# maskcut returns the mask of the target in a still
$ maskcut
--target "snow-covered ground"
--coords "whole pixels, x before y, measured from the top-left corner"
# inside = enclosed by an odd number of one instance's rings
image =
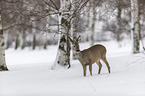
[[[64,68],[57,66],[55,70],[50,70],[53,64],[56,56],[57,46],[48,46],[48,50],[37,50],[33,51],[28,49],[22,50],[18,50],[16,51],[13,49],[6,50],[6,61],[9,71],[7,72],[0,72],[0,96],[145,96],[145,55],[141,54],[131,55],[131,41],[126,41],[121,43],[122,47],[119,47],[118,43],[114,41],[101,42],[107,49],[107,58],[110,64],[111,68],[111,72],[109,75],[106,65],[102,62],[103,66],[102,69],[101,74],[98,75],[98,68],[97,64],[93,64],[93,76],[89,76],[89,71],[87,68],[87,76],[83,78],[83,73],[81,65],[78,60],[71,60],[71,69]],[[89,43],[83,43],[79,46],[83,49],[89,47]]]

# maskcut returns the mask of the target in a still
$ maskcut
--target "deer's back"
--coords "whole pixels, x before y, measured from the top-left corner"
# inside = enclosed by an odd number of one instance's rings
[[[98,44],[96,45],[95,45],[89,48],[82,51],[81,52],[81,58],[82,56],[81,60],[82,58],[84,62],[86,62],[90,60],[91,60],[92,63],[94,63],[98,60],[104,57],[105,55],[106,57],[106,48],[102,45]]]

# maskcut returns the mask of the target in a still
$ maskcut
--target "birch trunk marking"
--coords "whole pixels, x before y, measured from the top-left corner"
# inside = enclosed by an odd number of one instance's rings
[[[5,55],[4,42],[3,32],[0,28],[0,71],[7,71],[8,70],[6,64],[5,59]]]
[[[131,17],[132,24],[131,22],[132,25],[131,26],[132,30],[131,30],[133,45],[132,43],[133,47],[133,53],[139,53],[140,50],[139,45],[140,47],[139,43],[140,45],[139,41],[140,43],[139,38],[139,31],[138,33],[139,29],[138,31],[139,27],[138,21],[139,23],[138,19],[139,19],[138,15],[139,13],[138,4],[138,0],[131,0],[131,12],[132,10],[131,15],[132,19]]]
[[[58,17],[58,24],[59,22],[58,27],[58,45],[57,43],[58,47],[56,57],[56,58],[53,65],[52,65],[51,69],[54,69],[57,64],[58,64],[58,60],[60,55],[60,51],[59,48],[61,35],[61,25],[62,15],[61,10],[62,12],[62,0],[60,0],[60,7]]]

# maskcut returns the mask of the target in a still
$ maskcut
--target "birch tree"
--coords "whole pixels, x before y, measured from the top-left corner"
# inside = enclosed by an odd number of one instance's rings
[[[0,71],[8,71],[8,69],[6,65],[5,57],[5,53],[4,42],[3,32],[2,27],[0,29]],[[0,24],[1,27],[3,25]]]
[[[106,4],[110,6],[109,7],[105,9],[109,10],[107,11],[112,13],[113,14],[107,16],[111,16],[111,15],[115,18],[111,19],[106,20],[106,22],[108,23],[104,24],[103,29],[103,31],[109,31],[113,33],[113,38],[118,41],[118,44],[122,39],[123,41],[124,35],[121,34],[125,33],[126,34],[130,32],[128,32],[130,29],[130,13],[129,15],[130,11],[130,6],[129,8],[130,3],[129,1],[123,0],[109,0],[114,2],[109,2]]]
[[[63,27],[64,31],[63,33],[63,30],[61,30],[64,35],[63,36],[61,39],[64,41],[67,41],[62,43],[63,42],[59,41],[60,42],[59,47],[60,48],[63,48],[61,49],[62,50],[58,49],[58,54],[55,61],[54,66],[53,64],[52,68],[56,68],[55,67],[59,62],[59,65],[61,61],[63,63],[60,65],[68,65],[68,67],[69,69],[71,65],[70,64],[70,43],[68,38],[71,34],[70,31],[72,23],[72,19],[75,18],[77,13],[80,12],[81,9],[84,8],[89,0],[84,0],[86,1],[82,0],[77,2],[79,6],[78,6],[74,8],[73,6],[76,6],[72,4],[75,4],[71,2],[74,0],[70,1],[72,0],[61,0],[63,1],[59,0],[63,3],[60,3],[65,5],[61,6],[60,5],[59,13],[61,13],[61,17],[60,15],[61,21],[61,27]],[[60,58],[65,58],[63,59],[58,59]],[[60,27],[60,22],[59,25]],[[61,8],[61,12],[60,10]],[[60,46],[61,43],[61,47]],[[61,51],[61,53],[59,52]]]
[[[58,65],[67,66],[68,64],[68,68],[72,67],[70,65],[70,48],[71,50],[70,45],[70,43],[68,38],[70,34],[70,28],[71,30],[70,22],[71,22],[69,17],[70,13],[70,9],[69,8],[71,4],[71,0],[60,0],[60,5],[58,17],[58,23],[59,21],[58,27],[59,31],[58,29],[59,34],[59,38],[57,39],[59,39],[58,44],[59,46],[55,62],[53,67],[54,69],[55,65],[60,64]],[[61,35],[62,34],[64,35]]]
[[[8,69],[6,65],[5,57],[5,53],[4,42],[3,32],[2,23],[2,14],[1,16],[2,12],[2,1],[0,1],[0,71],[8,71]]]
[[[59,34],[58,39],[58,45],[60,44],[60,40],[63,35],[65,35],[66,40],[65,44],[61,43],[63,44],[61,45],[66,47],[64,48],[66,52],[62,54],[61,55],[60,50],[58,50],[58,54],[55,61],[56,61],[55,63],[57,64],[62,61],[66,61],[61,64],[62,65],[69,65],[70,68],[70,46],[68,38],[69,37],[71,33],[70,34],[71,22],[72,18],[74,18],[76,13],[80,12],[81,9],[85,7],[85,6],[89,0],[78,0],[78,2],[79,6],[73,10],[72,7],[71,0],[43,0],[39,2],[38,2],[34,0],[30,1],[31,0],[20,0],[22,2],[20,3],[24,3],[24,5],[26,8],[26,9],[24,8],[22,12],[18,10],[17,5],[16,7],[14,3],[13,5],[15,10],[12,10],[12,13],[15,12],[18,14],[20,14],[23,18],[25,21],[25,18],[30,18],[30,21],[38,21],[33,19],[33,18],[38,17],[38,20],[43,20],[41,19],[46,18],[51,15],[52,15],[56,17],[57,14],[58,18],[58,21],[56,25],[58,25],[58,30],[59,31],[55,32]],[[33,25],[32,23],[32,26],[23,24],[19,24],[22,22],[13,22],[13,25],[16,26],[27,26],[32,27]],[[62,56],[66,56],[65,60],[59,59],[59,57],[64,57]],[[15,19],[19,21],[17,18]],[[34,35],[34,39],[36,39],[35,37]],[[16,2],[20,1],[18,0]],[[63,6],[61,5],[64,4]],[[39,27],[38,29],[40,29]]]
[[[131,21],[132,27],[131,25],[132,30],[131,31],[133,43],[133,53],[136,54],[134,53],[139,53],[140,51],[140,46],[139,33],[139,16],[138,18],[139,14],[138,16],[139,12],[138,5],[138,0],[131,0]]]
[[[98,7],[102,4],[103,0],[90,0],[88,7],[89,7],[88,10],[90,10],[88,14],[88,24],[90,25],[90,29],[89,33],[90,33],[89,39],[91,47],[94,43],[95,41],[95,35],[96,27],[95,29],[96,24],[97,16],[98,15],[96,9]],[[99,19],[99,18],[98,17],[98,19]]]
[[[87,27],[89,30],[87,30],[88,32],[87,36],[87,40],[88,42],[90,38],[88,37],[90,37],[89,33],[92,32],[90,30],[90,24],[91,26],[90,20],[91,22],[90,18],[91,16],[90,15],[91,5],[91,1],[89,1],[87,5]]]
[[[92,14],[93,12],[92,21],[91,32],[90,41],[91,47],[94,43],[94,38],[95,30],[96,16],[96,8],[95,1],[92,1],[91,6],[92,4],[92,12],[93,10]]]
[[[80,16],[80,12],[76,13],[74,18],[72,20],[72,35],[74,40],[76,40],[78,36],[77,37],[78,33],[78,27],[76,26],[80,26],[78,24]],[[74,11],[79,5],[78,1],[77,0],[73,0],[73,6],[74,4],[73,9]],[[75,56],[74,51],[73,52],[73,59],[77,59]],[[73,48],[72,50],[74,50]]]
[[[65,9],[65,0],[64,2],[61,0],[60,0],[58,12],[59,13],[58,16],[58,34],[59,32],[58,37],[58,46],[60,47],[58,47],[56,59],[52,68],[54,68],[56,65],[57,64],[64,66],[67,65],[66,60],[67,56],[66,58],[66,38],[64,34],[63,36],[61,35],[62,31],[62,25],[61,27],[62,23],[62,12],[64,7]]]
[[[20,43],[21,49],[24,49],[25,48],[25,44],[26,40],[25,41],[26,37],[26,34],[24,30],[23,30],[20,35]]]
[[[139,28],[139,37],[141,42],[140,43],[142,44],[144,51],[145,49],[144,43],[143,40],[144,36],[145,32],[144,34],[145,28],[145,23],[144,25],[145,20],[144,16],[145,18],[145,5],[144,7],[145,3],[145,0],[138,0],[139,14],[138,13],[139,17],[138,16],[139,20],[138,18]]]

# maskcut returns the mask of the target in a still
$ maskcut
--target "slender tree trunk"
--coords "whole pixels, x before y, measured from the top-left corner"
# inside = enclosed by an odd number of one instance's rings
[[[21,42],[20,40],[21,44],[21,49],[24,49],[25,47],[25,39],[26,37],[25,32],[22,32],[21,37],[20,35],[21,40],[20,38]]]
[[[0,1],[0,71],[8,71],[8,69],[6,65],[5,57],[5,53],[4,42],[3,32],[2,23],[2,1]]]
[[[71,67],[70,62],[70,55],[71,47],[69,39],[69,35],[71,27],[70,22],[69,23],[67,27],[67,58],[66,61],[68,66],[69,64],[68,68],[70,68]]]
[[[35,50],[36,46],[36,36],[37,30],[35,29],[39,26],[38,25],[37,23],[39,22],[36,21],[32,23],[32,26],[36,27],[36,28],[32,28],[32,36],[33,34],[32,38],[33,36],[32,41],[32,50]],[[36,20],[35,19],[37,20],[39,18],[35,17],[32,19]]]
[[[96,24],[96,5],[94,3],[90,5],[92,7],[93,16],[90,16],[90,17],[93,17],[91,18],[91,22],[90,23],[91,23],[90,44],[91,46],[94,45],[95,25]],[[92,1],[93,2],[93,1]],[[92,22],[92,23],[91,22]]]
[[[94,39],[95,29],[96,15],[96,11],[95,8],[96,8],[94,4],[93,5],[93,12],[92,25],[91,30],[92,28],[91,32],[90,41],[91,47],[94,43]]]
[[[118,10],[117,19],[118,28],[119,28],[117,33],[116,34],[116,38],[118,42],[122,39],[121,38],[120,36],[122,32],[120,31],[122,31],[121,28],[122,27],[121,24],[121,14],[122,10],[120,6],[118,6]],[[118,5],[120,5],[119,3]]]
[[[72,25],[73,32],[72,30],[73,33],[72,33],[74,41],[77,37],[78,29],[77,28],[79,20],[79,15],[81,14],[77,13],[76,12],[74,19],[73,17],[72,23],[73,27]],[[74,10],[79,6],[77,2],[77,0],[74,0],[74,4],[73,9]],[[72,51],[73,55],[73,59],[77,59],[75,55],[73,50],[75,49],[72,50],[73,52]]]
[[[73,39],[75,40],[77,37],[77,27],[76,29],[77,24],[75,23],[73,23]],[[74,50],[73,48],[72,52],[73,50],[72,54],[73,52],[73,58],[74,60],[77,59],[75,56],[73,49]],[[75,19],[72,21],[76,22],[78,21],[75,21]]]
[[[44,44],[43,48],[46,49],[47,49],[47,37],[44,37]]]
[[[141,13],[140,9],[141,9],[138,5],[139,10],[138,8],[139,12],[138,13],[138,18],[139,30],[138,28],[139,32],[139,40],[142,40],[141,31],[141,26],[140,19],[141,21],[140,15],[141,17]]]
[[[72,32],[73,36],[74,41],[77,37],[77,25],[78,13],[74,19],[73,17],[73,34]],[[77,59],[75,56],[73,49],[74,50],[73,48],[72,52],[73,50],[72,54],[73,52],[73,59]]]
[[[87,34],[88,32],[87,36],[86,41],[89,41],[90,37],[90,31],[91,33],[90,28],[90,24],[91,26],[90,21],[90,16],[91,18],[90,13],[91,5],[91,1],[89,1],[88,6],[87,10],[88,8],[87,13],[87,18],[88,16],[87,21],[87,28],[89,28],[89,30],[87,30]]]
[[[33,35],[32,48],[34,51],[36,47],[36,35],[34,31]]]
[[[130,27],[132,27],[131,34],[132,32],[133,46],[133,53],[136,54],[134,53],[139,53],[140,51],[140,46],[139,33],[139,22],[138,24],[139,20],[139,16],[138,18],[139,14],[138,16],[139,12],[138,5],[138,0],[131,0],[131,13],[132,19],[131,17],[132,22],[132,26]]]
[[[8,69],[6,65],[5,56],[4,42],[3,31],[4,30],[0,29],[0,71],[8,71]]]
[[[15,41],[15,50],[17,50],[19,45],[19,39],[18,35],[16,35],[15,39],[14,43]]]
[[[60,63],[60,58],[63,53],[61,52],[60,47],[61,43],[60,45],[61,41],[61,37],[62,39],[61,34],[62,29],[61,31],[62,28],[61,25],[62,15],[61,10],[62,12],[62,0],[60,0],[60,7],[58,17],[58,34],[59,32],[58,37],[58,47],[55,61],[52,67],[52,69],[55,69],[56,65]]]

